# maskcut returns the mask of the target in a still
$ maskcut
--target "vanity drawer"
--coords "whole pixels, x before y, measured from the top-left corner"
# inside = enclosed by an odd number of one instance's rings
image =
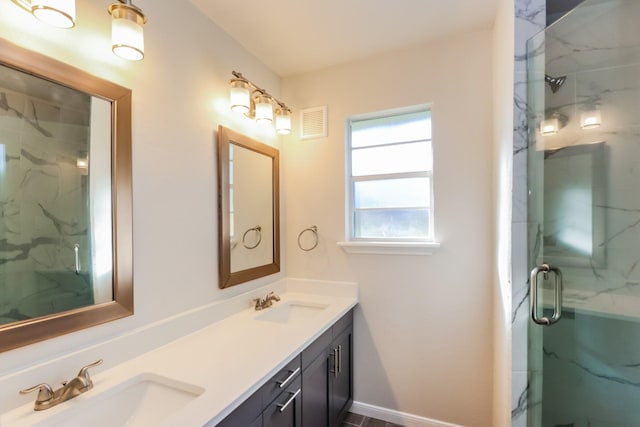
[[[300,374],[276,397],[276,399],[267,406],[263,413],[263,427],[302,427],[302,388]]]
[[[275,375],[261,388],[262,402],[262,407],[265,408],[284,390],[298,377],[301,371],[300,359],[300,355],[298,355]]]

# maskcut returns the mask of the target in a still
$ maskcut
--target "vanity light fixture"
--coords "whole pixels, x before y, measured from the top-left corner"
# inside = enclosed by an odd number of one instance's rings
[[[131,0],[118,0],[118,3],[114,3],[109,6],[108,11],[112,18],[112,50],[114,54],[124,59],[135,61],[140,60],[144,58],[144,42],[143,25],[148,21],[141,9],[131,3]]]
[[[550,114],[545,114],[545,118],[541,121],[540,126],[540,133],[544,136],[548,136],[553,135],[558,133],[560,129],[566,125],[568,121],[568,117],[558,111],[554,111],[554,112]]]
[[[291,110],[287,108],[277,108],[276,111],[276,131],[280,134],[290,134],[291,130]]]
[[[244,114],[249,113],[251,105],[250,88],[248,81],[243,78],[236,78],[229,81],[230,89],[230,107],[232,111],[238,112]]]
[[[75,26],[76,13],[75,0],[12,0],[19,6],[33,14],[39,20],[50,25],[60,28],[71,28]]]
[[[592,110],[581,113],[580,125],[582,129],[591,129],[599,127],[601,124],[601,114],[600,110],[596,108]]]
[[[76,165],[78,169],[88,169],[89,165],[89,161],[88,152],[86,151],[81,151],[77,153],[76,161]]]
[[[273,108],[269,96],[265,95],[265,94],[258,91],[254,91],[255,113],[255,119],[257,124],[264,125],[268,125],[272,124],[273,120]]]
[[[559,129],[559,122],[557,118],[551,118],[549,119],[543,120],[540,125],[540,131],[543,136],[554,135],[552,134],[557,134]]]
[[[229,81],[230,89],[230,107],[233,111],[245,114],[248,117],[254,119],[259,124],[271,125],[274,120],[274,105],[276,108],[275,120],[276,130],[279,134],[289,134],[291,131],[291,110],[282,102],[277,99],[266,91],[247,79],[240,72],[232,71],[234,78]]]

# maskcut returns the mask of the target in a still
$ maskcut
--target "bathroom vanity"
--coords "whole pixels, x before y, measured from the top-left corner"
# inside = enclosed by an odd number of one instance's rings
[[[237,427],[241,426],[260,427],[332,427],[340,425],[353,398],[353,356],[352,352],[353,334],[353,311],[351,310],[341,318],[276,374],[238,408],[216,426],[221,427]]]
[[[349,407],[353,391],[353,309],[358,302],[358,285],[353,283],[284,279],[277,282],[136,331],[108,343],[109,348],[100,350],[104,363],[92,371],[93,389],[45,411],[34,411],[34,396],[23,397],[19,406],[0,414],[0,426],[23,427],[65,426],[70,427],[90,424],[95,427],[119,425],[140,426],[221,426],[226,427],[337,426]],[[161,336],[166,340],[156,348],[120,363],[113,363],[113,351],[122,352],[135,341],[140,346]],[[272,290],[281,300],[262,310],[255,310],[255,299],[264,297]],[[37,378],[25,377],[15,389],[15,393],[38,382],[55,382],[42,372]],[[87,362],[95,361],[95,348],[86,353]],[[181,337],[168,343],[170,336]]]

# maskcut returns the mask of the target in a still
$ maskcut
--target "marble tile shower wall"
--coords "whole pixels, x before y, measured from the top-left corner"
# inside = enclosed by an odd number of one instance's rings
[[[603,170],[604,201],[594,207],[594,213],[603,218],[603,237],[594,244],[604,250],[604,261],[587,265],[563,266],[565,306],[570,309],[561,322],[545,331],[544,348],[542,342],[542,329],[528,330],[528,269],[537,256],[527,252],[527,231],[530,239],[537,239],[538,224],[527,224],[527,201],[527,116],[536,117],[541,114],[527,103],[525,54],[518,49],[525,49],[525,41],[544,27],[536,5],[529,1],[516,2],[516,49],[513,226],[512,248],[513,324],[513,383],[512,426],[528,425],[621,426],[640,425],[640,415],[635,406],[640,399],[640,324],[637,312],[640,305],[640,212],[637,190],[640,174],[637,165],[640,160],[640,45],[637,34],[637,19],[640,15],[640,3],[631,1],[600,2],[590,1],[582,11],[549,28],[532,51],[534,55],[542,55],[543,71],[554,76],[566,75],[568,79],[556,94],[545,88],[544,108],[562,113],[567,119],[566,126],[556,135],[543,138],[536,134],[534,145],[548,149],[601,143],[604,147]],[[602,124],[598,129],[582,130],[579,125],[580,113],[596,107],[602,112]],[[543,411],[539,399],[543,392],[546,397]],[[542,364],[546,375],[542,382]]]
[[[85,275],[74,274],[75,258],[73,246],[75,242],[86,248],[89,244],[87,230],[88,212],[88,177],[85,170],[77,168],[78,153],[87,149],[89,134],[88,119],[85,114],[4,88],[0,89],[0,324],[21,320],[86,305],[93,302],[93,290],[87,283]]]
[[[546,21],[546,0],[515,0],[514,89],[514,136],[512,223],[512,374],[512,408],[511,415],[513,427],[527,427],[529,406],[528,398],[534,376],[528,370],[528,303],[527,220],[527,166],[528,122],[529,112],[527,104],[527,40],[544,29]]]
[[[638,313],[640,302],[640,203],[637,191],[640,175],[637,166],[640,162],[640,42],[637,31],[637,20],[640,15],[640,3],[633,1],[589,2],[568,18],[546,31],[546,71],[553,76],[567,75],[566,83],[554,94],[546,87],[545,108],[562,113],[567,118],[566,125],[557,134],[543,138],[537,134],[536,145],[551,149],[573,146],[588,147],[596,143],[603,145],[602,185],[603,197],[601,202],[587,208],[602,219],[603,234],[594,244],[603,250],[604,258],[586,265],[563,265],[564,304],[569,310],[564,319],[552,328],[545,329],[544,344],[536,361],[530,388],[540,384],[542,363],[545,371],[541,392],[546,396],[542,415],[542,425],[607,426],[640,426],[640,412],[636,409],[640,396],[640,320]],[[585,130],[580,127],[580,113],[596,108],[601,111],[602,123],[598,128]],[[542,342],[542,338],[529,340]]]

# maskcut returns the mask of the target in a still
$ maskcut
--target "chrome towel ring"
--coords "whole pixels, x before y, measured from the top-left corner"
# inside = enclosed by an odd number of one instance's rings
[[[255,249],[261,242],[262,237],[261,230],[261,226],[257,225],[257,226],[250,228],[244,232],[242,239],[243,245],[245,248],[250,249]],[[257,236],[257,242],[253,245],[249,245],[246,243],[247,233],[248,235],[251,231],[255,231],[255,232]]]
[[[319,242],[319,239],[317,226],[313,225],[302,230],[299,234],[297,239],[297,243],[300,249],[304,251],[310,251],[316,248]],[[309,232],[313,233],[315,241],[313,245],[310,247],[306,248],[302,246],[301,239],[303,235],[305,232]]]

